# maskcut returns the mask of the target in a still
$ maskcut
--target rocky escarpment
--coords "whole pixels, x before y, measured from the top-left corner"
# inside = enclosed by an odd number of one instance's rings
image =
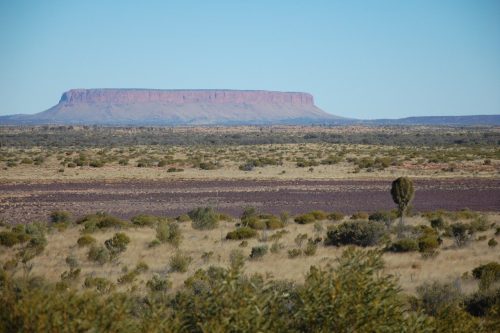
[[[339,118],[325,112],[315,106],[312,95],[299,92],[254,91],[236,90],[165,90],[143,89],[72,89],[63,94],[58,104],[46,111],[34,115],[9,118],[3,122],[14,122],[28,124],[91,124],[114,125],[205,125],[218,124],[222,125],[251,124],[297,124],[330,123]]]

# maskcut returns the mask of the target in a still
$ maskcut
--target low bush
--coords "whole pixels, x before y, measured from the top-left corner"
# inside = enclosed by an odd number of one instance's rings
[[[292,259],[293,258],[295,258],[301,255],[302,255],[302,250],[299,248],[296,248],[288,250],[288,257]]]
[[[189,256],[179,251],[178,251],[170,258],[169,262],[170,270],[173,272],[178,272],[183,273],[187,272],[189,266],[192,260],[193,259]]]
[[[285,227],[285,225],[282,220],[274,216],[270,218],[266,220],[265,221],[265,222],[267,229],[272,230],[280,229]]]
[[[455,223],[450,226],[451,228],[451,233],[454,239],[456,244],[458,247],[462,247],[468,244],[469,241],[471,240],[474,233],[470,226],[470,225],[462,223]]]
[[[50,215],[50,222],[56,224],[60,223],[63,224],[67,224],[71,223],[72,218],[70,213],[66,211],[53,211]]]
[[[418,251],[419,249],[419,245],[417,241],[413,239],[409,238],[405,238],[396,241],[391,244],[387,249],[388,251],[400,253],[405,252],[409,252]]]
[[[258,246],[252,247],[250,257],[252,259],[259,259],[263,257],[268,251],[268,246],[266,245],[262,245]]]
[[[115,285],[110,281],[102,277],[90,277],[90,276],[85,278],[83,286],[90,289],[94,289],[100,293],[102,294],[106,294],[111,292],[115,290]]]
[[[439,217],[432,218],[430,221],[431,227],[435,229],[441,230],[445,228],[445,222],[442,216],[437,216]]]
[[[178,248],[182,240],[182,236],[181,231],[178,224],[174,222],[170,222],[165,220],[161,220],[158,224],[156,228],[156,238],[162,243],[168,243]]]
[[[353,245],[364,246],[362,247],[377,245],[379,241],[385,234],[385,229],[383,225],[377,222],[361,221],[348,221],[334,227],[327,232],[327,236],[324,244],[337,246],[346,245]]]
[[[21,242],[20,241],[18,234],[14,232],[10,231],[1,231],[0,234],[0,245],[7,247],[12,247],[17,244]]]
[[[188,214],[182,214],[180,215],[175,219],[179,222],[184,223],[182,222],[187,222],[191,221],[191,220]]]
[[[493,238],[491,238],[488,242],[488,246],[492,248],[497,246],[498,244],[498,242]]]
[[[386,222],[394,220],[398,217],[397,211],[378,211],[369,215],[368,218],[369,221]]]
[[[257,232],[253,229],[249,227],[240,227],[235,230],[230,232],[226,235],[226,239],[231,240],[238,240],[251,238],[256,236]]]
[[[257,230],[262,230],[266,229],[267,226],[265,221],[261,220],[256,217],[252,217],[252,218],[247,219],[247,223],[246,225],[251,228]]]
[[[458,285],[453,283],[447,283],[433,282],[431,283],[427,282],[419,286],[418,286],[416,290],[421,302],[424,312],[430,315],[435,316],[442,310],[447,307],[457,304],[463,300],[463,296]]]
[[[326,220],[328,216],[329,215],[325,212],[320,210],[314,210],[309,213],[309,214],[313,215],[316,221],[317,220]]]
[[[96,243],[96,239],[93,237],[89,235],[82,235],[77,241],[77,243],[79,247],[83,247],[92,245]]]
[[[472,315],[478,317],[484,317],[490,315],[494,316],[499,314],[493,311],[495,306],[497,307],[497,312],[500,305],[500,287],[499,289],[488,291],[479,291],[471,295],[465,299],[464,304],[466,311]]]
[[[303,249],[303,253],[307,256],[313,256],[316,254],[317,250],[317,244],[313,241],[309,241],[304,250]]]
[[[146,285],[150,292],[155,293],[159,293],[168,291],[171,287],[172,286],[172,282],[167,278],[169,277],[162,277],[158,274],[154,274],[151,279],[146,282]]]
[[[115,257],[126,250],[127,246],[130,242],[130,239],[126,234],[122,233],[116,233],[112,238],[105,241],[105,246],[109,252],[111,257]]]
[[[429,256],[435,254],[440,245],[438,238],[437,238],[433,236],[423,236],[425,237],[420,237],[418,240],[418,246],[419,252]]]
[[[482,265],[481,265],[477,267],[472,270],[472,274],[476,279],[480,279],[484,276],[487,275],[491,275],[493,276],[495,280],[500,280],[500,264],[496,262],[489,262],[489,263]]]
[[[96,262],[102,265],[109,261],[111,257],[109,251],[106,247],[100,246],[91,246],[91,248],[90,248],[87,256],[89,260]]]
[[[344,214],[340,212],[333,212],[329,214],[328,213],[327,219],[333,221],[340,221],[344,219]]]
[[[208,230],[216,228],[218,225],[218,214],[210,207],[199,207],[189,212],[188,215],[192,221],[192,225],[193,229],[202,230]]]
[[[352,215],[350,218],[352,220],[368,220],[369,216],[369,214],[365,212],[357,212],[353,214]]]
[[[157,216],[150,215],[146,214],[135,215],[131,220],[131,221],[134,226],[145,227],[153,227],[158,223],[159,219]]]
[[[299,224],[307,224],[315,222],[315,220],[316,220],[314,215],[310,213],[305,213],[307,214],[298,215],[300,216],[295,217],[294,221]]]
[[[94,232],[98,230],[102,230],[112,228],[120,229],[128,226],[127,222],[106,213],[100,212],[99,213],[88,215],[77,221],[76,223],[80,224],[84,227],[82,231],[85,233],[90,233]]]

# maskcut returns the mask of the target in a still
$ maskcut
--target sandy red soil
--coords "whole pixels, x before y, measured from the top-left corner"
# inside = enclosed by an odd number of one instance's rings
[[[340,211],[347,214],[357,211],[374,211],[380,209],[390,209],[395,207],[389,192],[391,181],[362,180],[298,181],[253,181],[249,180],[187,181],[148,181],[34,184],[0,184],[0,216],[12,223],[22,223],[37,220],[46,220],[51,211],[59,209],[67,210],[78,216],[97,211],[105,211],[124,218],[129,218],[139,213],[148,213],[169,216],[182,214],[197,206],[210,205],[214,206],[220,211],[239,216],[245,206],[256,206],[261,212],[278,213],[285,211],[295,214],[320,209],[327,211]],[[426,211],[438,209],[455,210],[466,208],[479,211],[500,212],[500,179],[447,179],[445,180],[419,180],[415,181],[416,193],[413,204],[416,211]]]

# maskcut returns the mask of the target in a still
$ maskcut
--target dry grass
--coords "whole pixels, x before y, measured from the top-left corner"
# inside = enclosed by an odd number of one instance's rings
[[[216,230],[200,231],[192,229],[191,224],[188,222],[180,224],[183,236],[179,249],[193,258],[187,273],[169,273],[169,258],[177,251],[172,245],[164,244],[151,248],[147,245],[155,238],[155,230],[150,228],[131,228],[124,231],[132,239],[126,251],[114,262],[105,264],[101,266],[87,259],[88,248],[79,248],[76,243],[81,234],[78,225],[61,232],[53,231],[47,235],[48,244],[44,252],[33,260],[33,274],[45,276],[49,280],[55,281],[59,280],[61,273],[69,269],[64,259],[69,255],[75,256],[79,261],[83,276],[97,276],[104,277],[114,282],[123,274],[123,267],[133,269],[138,262],[145,262],[149,267],[149,271],[140,275],[135,284],[143,289],[146,281],[155,273],[163,275],[168,273],[175,289],[180,287],[186,278],[190,276],[199,268],[206,268],[211,265],[222,266],[229,266],[229,255],[232,249],[241,249],[247,257],[250,253],[252,246],[265,244],[271,247],[272,241],[264,242],[256,238],[248,240],[248,245],[242,248],[239,241],[228,241],[224,239],[227,232],[234,229],[234,222],[222,222]],[[458,279],[465,273],[482,264],[492,261],[500,261],[500,254],[497,249],[488,247],[487,242],[495,231],[491,229],[479,235],[488,235],[486,240],[473,242],[465,248],[456,248],[451,239],[446,239],[436,257],[425,259],[418,253],[384,253],[386,265],[385,272],[399,277],[401,286],[405,291],[414,292],[416,287],[426,281],[434,280],[447,281]],[[278,253],[269,253],[259,260],[247,260],[245,266],[246,273],[260,273],[270,277],[302,282],[306,273],[311,265],[324,265],[334,262],[344,249],[335,247],[325,247],[321,243],[315,256],[302,256],[292,259],[288,257],[288,249],[298,248],[294,240],[297,235],[306,233],[311,237],[315,236],[314,225],[298,225],[292,222],[286,228],[288,232],[278,242],[284,246]],[[15,248],[9,249],[0,247],[0,261],[4,262],[15,255]],[[100,244],[113,236],[114,230],[92,234]],[[476,282],[464,279],[462,284],[465,291],[472,291],[476,286]],[[407,223],[412,224],[426,223],[424,219],[416,217],[407,219]],[[213,255],[207,263],[202,258],[202,253],[213,250]],[[489,214],[490,222],[500,222],[500,214]],[[323,221],[325,227],[333,222]],[[264,237],[262,230],[258,238]],[[129,288],[128,284],[118,288]],[[19,268],[16,274],[23,274]],[[275,232],[267,231],[268,236]]]

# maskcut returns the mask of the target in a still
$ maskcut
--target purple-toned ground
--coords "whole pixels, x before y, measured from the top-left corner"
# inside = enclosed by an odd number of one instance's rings
[[[340,211],[347,214],[359,211],[369,212],[381,209],[391,209],[395,207],[390,195],[390,181],[380,180],[277,181],[223,180],[212,181],[187,180],[183,181],[145,181],[33,184],[0,184],[0,216],[10,223],[22,223],[38,220],[46,220],[51,212],[58,209],[67,210],[78,216],[98,211],[105,211],[123,218],[129,218],[139,213],[146,213],[167,216],[175,216],[186,212],[195,207],[209,205],[216,207],[220,211],[236,216],[240,215],[245,206],[255,206],[260,212],[277,213],[287,211],[293,214],[306,212],[316,209],[328,211]],[[416,194],[413,203],[415,211],[426,211],[439,209],[456,210],[467,208],[474,210],[496,212],[500,211],[500,179],[455,179],[437,180],[415,180]]]

